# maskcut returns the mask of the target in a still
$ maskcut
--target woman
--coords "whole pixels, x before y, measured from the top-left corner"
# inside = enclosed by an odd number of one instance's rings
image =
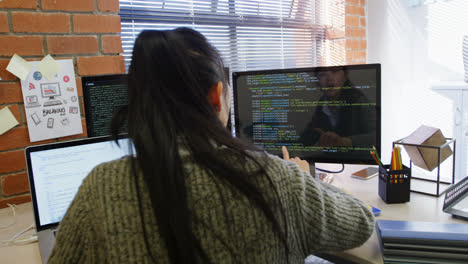
[[[166,31],[143,31],[136,40],[128,76],[128,107],[112,120],[114,135],[119,129],[119,125],[127,125],[128,134],[135,146],[137,155],[97,166],[84,181],[61,224],[55,247],[48,263],[303,263],[305,257],[313,253],[349,249],[360,245],[368,239],[373,229],[373,217],[366,206],[335,188],[316,181],[296,164],[267,154],[232,137],[226,126],[229,114],[229,92],[221,58],[215,48],[198,32],[185,28]]]

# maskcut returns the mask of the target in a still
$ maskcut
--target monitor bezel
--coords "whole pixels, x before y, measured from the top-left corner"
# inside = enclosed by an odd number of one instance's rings
[[[262,70],[244,71],[232,72],[233,101],[235,134],[237,138],[241,135],[238,124],[239,116],[238,89],[237,82],[238,78],[247,75],[257,75],[281,73],[292,73],[308,71],[315,72],[319,71],[348,70],[354,70],[371,69],[376,71],[376,143],[375,147],[377,151],[378,155],[380,155],[381,147],[381,132],[382,134],[381,125],[381,64],[377,63],[371,64],[361,64],[349,65],[327,66],[309,67],[301,68],[274,69]],[[359,164],[375,165],[375,161],[370,154],[367,159],[361,157],[357,158],[350,157],[346,158],[330,158],[327,154],[327,157],[318,157],[314,156],[313,158],[309,156],[299,157],[311,162],[326,163]]]

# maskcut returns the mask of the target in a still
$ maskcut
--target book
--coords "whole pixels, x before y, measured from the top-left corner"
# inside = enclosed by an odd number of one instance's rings
[[[464,260],[468,263],[468,253],[466,252],[440,252],[437,250],[415,250],[407,249],[409,250],[395,249],[389,249],[384,246],[383,251],[383,255],[387,257],[398,257],[409,256],[413,257],[432,258],[453,259],[460,260]]]
[[[428,258],[423,257],[401,256],[383,256],[383,259],[385,264],[390,263],[415,263],[420,264],[424,263],[431,264],[465,264],[468,262],[465,260],[461,260],[449,259],[428,257]]]
[[[394,243],[388,242],[383,245],[384,250],[385,249],[410,250],[419,250],[423,251],[425,250],[442,252],[461,253],[467,253],[468,251],[468,247],[447,246],[437,245],[416,244],[402,243]]]
[[[421,240],[429,241],[433,240],[442,241],[451,241],[457,244],[457,242],[461,245],[466,245],[468,242],[468,224],[449,223],[427,222],[405,221],[383,220],[377,220],[376,224],[378,233],[384,243],[387,238],[394,238],[399,239],[402,241],[416,241]]]

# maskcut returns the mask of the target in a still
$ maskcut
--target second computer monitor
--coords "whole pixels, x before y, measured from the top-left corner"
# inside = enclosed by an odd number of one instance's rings
[[[375,164],[369,152],[374,146],[380,151],[380,141],[381,131],[380,116],[381,102],[380,97],[381,89],[380,64],[340,66],[240,72],[233,73],[235,123],[236,135],[241,138],[248,139],[258,146],[274,154],[281,154],[281,146],[287,146],[292,155],[316,162],[352,163]]]
[[[116,75],[88,76],[82,77],[83,96],[87,129],[88,137],[104,136],[110,134],[110,123],[114,112],[120,108],[120,107],[128,104],[127,83],[127,74],[118,74]]]

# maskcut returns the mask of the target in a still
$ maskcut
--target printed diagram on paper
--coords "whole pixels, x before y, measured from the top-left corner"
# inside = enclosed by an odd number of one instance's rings
[[[43,67],[39,66],[41,70],[37,69],[40,62],[30,62],[32,66],[26,78],[21,81],[26,116],[28,125],[30,140],[32,142],[78,134],[83,132],[79,107],[79,103],[73,65],[72,60],[55,60],[59,69],[57,73],[51,76],[47,76]]]

